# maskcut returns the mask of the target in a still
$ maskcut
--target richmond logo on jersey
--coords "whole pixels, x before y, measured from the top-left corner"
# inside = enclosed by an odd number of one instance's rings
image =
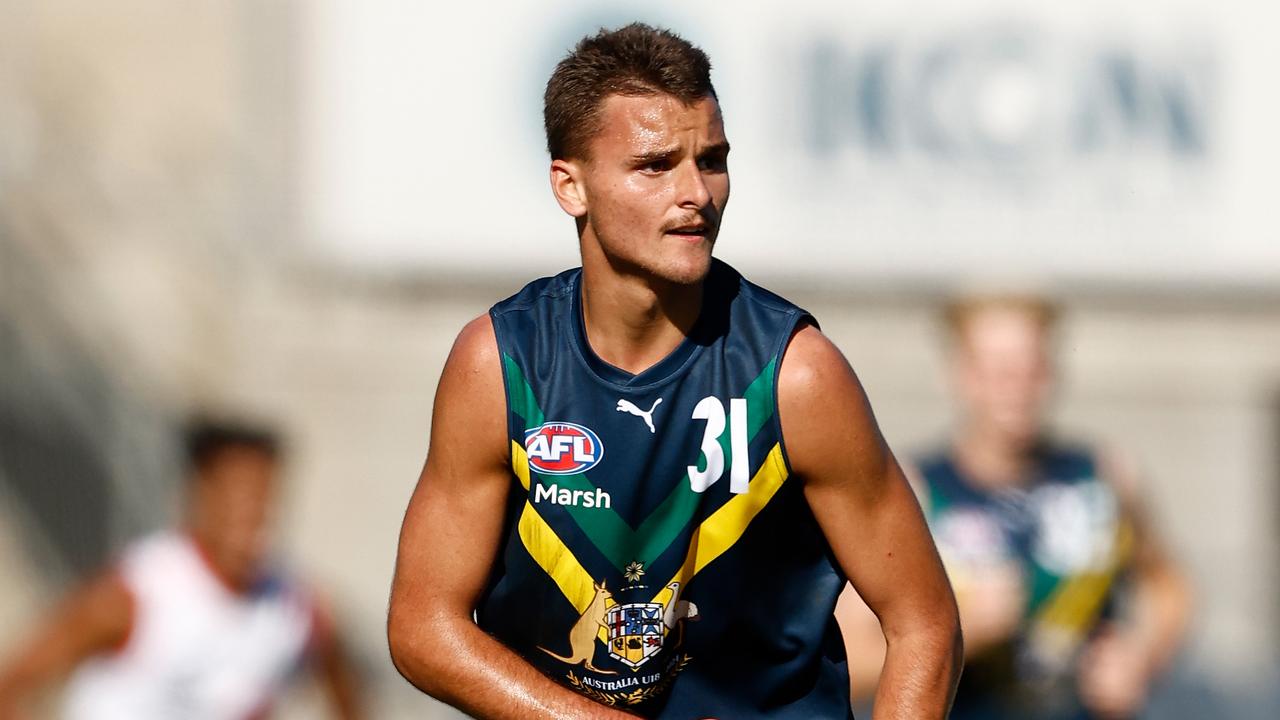
[[[604,456],[604,448],[597,434],[585,426],[564,422],[548,422],[526,431],[525,446],[531,470],[546,475],[569,475],[585,472],[599,463]]]

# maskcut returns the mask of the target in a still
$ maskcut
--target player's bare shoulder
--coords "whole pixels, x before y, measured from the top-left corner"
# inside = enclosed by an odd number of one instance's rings
[[[794,470],[812,478],[813,472],[830,464],[832,447],[843,448],[842,456],[866,468],[883,465],[885,449],[862,386],[849,362],[835,344],[813,324],[807,322],[795,331],[783,357],[778,383],[778,407],[789,458]]]
[[[500,354],[492,320],[487,313],[473,319],[463,327],[456,338],[442,371],[435,399],[432,427],[432,450],[435,455],[447,448],[466,448],[480,459],[489,458],[505,464],[506,439],[505,414],[505,397]]]
[[[459,332],[452,346],[446,366],[446,373],[448,370],[495,376],[501,382],[500,355],[492,319],[487,312],[470,320]]]
[[[797,327],[789,342],[784,355],[779,378],[779,401],[784,402],[784,398],[804,401],[821,399],[824,393],[842,384],[850,383],[861,392],[860,387],[850,365],[843,354],[829,338],[812,322],[804,322]]]
[[[843,403],[854,403],[853,411],[867,411],[865,393],[851,365],[836,345],[812,323],[804,323],[794,332],[783,357],[778,384],[778,401],[784,416],[789,408],[802,409],[807,417],[838,408]]]
[[[453,344],[443,370],[436,399],[438,413],[441,403],[459,402],[481,405],[487,410],[493,410],[495,403],[499,405],[503,402],[503,385],[500,353],[492,320],[487,313],[471,320],[461,329]]]
[[[59,615],[54,622],[62,624],[62,629],[69,634],[84,653],[93,653],[112,648],[121,648],[127,640],[134,622],[135,599],[119,567],[112,566],[86,582],[64,602]]]

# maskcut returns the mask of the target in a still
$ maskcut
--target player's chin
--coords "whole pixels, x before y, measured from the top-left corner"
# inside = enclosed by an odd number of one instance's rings
[[[999,424],[999,430],[1010,445],[1023,449],[1029,449],[1035,446],[1042,438],[1042,430],[1038,422],[1019,419],[1017,420],[1008,420]]]
[[[695,284],[701,282],[708,274],[711,264],[713,241],[708,239],[703,242],[686,244],[680,247],[677,251],[666,254],[661,274],[667,281],[679,284]]]

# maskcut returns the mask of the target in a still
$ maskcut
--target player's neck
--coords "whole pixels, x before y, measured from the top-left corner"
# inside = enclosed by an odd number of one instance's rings
[[[996,488],[1016,487],[1025,484],[1030,479],[1034,462],[1033,453],[1034,445],[1015,441],[994,430],[971,425],[960,431],[953,446],[956,460],[967,477],[983,487]]]
[[[702,284],[681,285],[584,266],[581,298],[585,332],[592,351],[605,362],[635,375],[659,362],[677,348],[689,334],[701,310]]]
[[[185,529],[185,533],[197,555],[204,565],[208,573],[212,577],[228,592],[236,595],[243,594],[246,590],[244,584],[236,581],[233,575],[220,561],[213,541],[195,525],[189,524]]]

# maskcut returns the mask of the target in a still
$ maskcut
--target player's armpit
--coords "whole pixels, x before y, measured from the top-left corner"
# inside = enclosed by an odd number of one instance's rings
[[[447,360],[436,394],[428,457],[403,521],[388,616],[388,639],[393,661],[403,676],[418,688],[479,718],[603,718],[628,716],[595,703],[553,682],[474,624],[473,613],[488,578],[500,544],[505,503],[511,486],[505,400],[499,353],[492,324],[487,314],[469,323],[460,334]]]
[[[0,669],[0,718],[12,717],[24,700],[48,684],[66,675],[83,661],[93,655],[122,648],[127,642],[133,622],[134,605],[132,595],[118,572],[113,569],[101,574],[70,594],[38,628],[35,632]]]
[[[839,350],[813,326],[797,330],[784,357],[779,380],[779,410],[790,466],[804,482],[805,496],[842,569],[879,620],[888,647],[876,697],[875,718],[945,718],[962,662],[959,624],[954,598],[916,498],[881,435],[859,381]]]

